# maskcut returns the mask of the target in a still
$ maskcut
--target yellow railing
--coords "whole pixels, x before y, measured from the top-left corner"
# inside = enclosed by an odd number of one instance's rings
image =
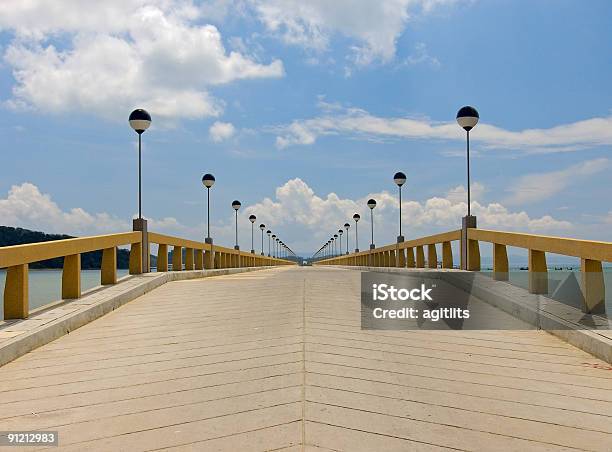
[[[129,274],[141,274],[143,267],[143,257],[151,254],[142,252],[143,235],[139,231],[61,240],[12,246],[0,247],[0,268],[7,268],[4,295],[4,319],[20,319],[27,318],[29,313],[29,294],[28,271],[30,263],[37,262],[60,257],[64,258],[62,274],[62,299],[75,299],[81,297],[81,253],[102,250],[101,273],[101,285],[117,284],[117,247],[130,245],[129,266]],[[192,270],[288,265],[296,265],[292,261],[270,257],[260,256],[242,251],[180,238],[149,232],[147,242],[158,244],[158,272],[168,271],[168,245],[173,247],[172,271]],[[185,260],[183,264],[183,248],[185,248]]]
[[[588,313],[604,312],[605,308],[605,288],[602,262],[612,262],[612,243],[545,236],[539,235],[468,228],[466,232],[467,243],[461,243],[461,248],[467,247],[467,263],[461,262],[461,268],[473,271],[479,271],[481,267],[479,242],[487,242],[493,244],[493,277],[498,280],[508,280],[509,266],[506,246],[528,249],[529,291],[537,294],[548,293],[548,282],[546,252],[581,258],[581,287],[584,305],[583,310]],[[359,252],[318,261],[313,265],[338,265],[379,267],[438,268],[437,245],[442,244],[442,268],[453,268],[452,241],[461,241],[462,231],[457,230]],[[427,263],[424,251],[427,247]]]
[[[453,268],[453,257],[451,243],[453,241],[460,240],[461,233],[460,229],[438,234],[394,244],[350,254],[317,261],[314,265],[338,265],[386,267],[431,268],[437,268],[438,262],[436,244],[442,244],[442,268]],[[425,257],[425,248],[427,248],[427,261]]]

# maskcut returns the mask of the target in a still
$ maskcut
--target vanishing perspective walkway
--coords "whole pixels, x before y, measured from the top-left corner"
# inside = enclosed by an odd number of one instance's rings
[[[58,430],[61,451],[211,450],[356,451],[471,450],[612,450],[612,374],[608,365],[542,331],[361,331],[360,326],[360,271],[331,268],[288,267],[210,278],[170,282],[93,322],[0,368],[0,430]]]

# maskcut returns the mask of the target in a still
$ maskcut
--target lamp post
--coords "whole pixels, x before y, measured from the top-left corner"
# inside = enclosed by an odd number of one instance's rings
[[[138,219],[142,219],[142,164],[141,139],[142,133],[149,128],[151,121],[151,117],[147,111],[143,109],[137,109],[132,111],[129,117],[129,124],[138,135],[138,178],[139,182],[138,195],[138,200],[139,212]]]
[[[147,226],[147,221],[142,218],[142,162],[141,141],[142,133],[150,127],[151,118],[148,112],[143,109],[136,109],[129,115],[129,123],[132,128],[138,135],[138,218],[133,220],[133,230],[141,232],[142,241],[141,246],[142,251],[141,256],[141,272],[146,273],[150,271],[150,263],[149,248]]]
[[[476,109],[470,106],[465,106],[459,109],[456,118],[457,122],[466,132],[467,181],[467,215],[462,220],[461,251],[461,268],[465,270],[470,270],[468,262],[469,254],[467,243],[467,229],[477,227],[477,221],[476,217],[471,215],[471,194],[470,171],[470,148],[469,143],[470,131],[475,127],[479,120],[479,115]]]
[[[402,172],[397,172],[394,176],[394,183],[398,186],[399,192],[399,234],[397,238],[397,242],[400,243],[404,241],[404,238],[402,234],[402,214],[401,216],[402,208],[402,187],[406,180],[406,175]]]
[[[241,205],[240,201],[236,200],[235,199],[232,203],[232,207],[235,211],[235,244],[234,248],[235,250],[239,250],[238,239],[238,221],[237,217],[239,208],[240,209]]]
[[[276,257],[275,244],[276,240],[276,236],[274,233],[272,236],[272,246],[273,244],[272,253],[272,257]]]
[[[463,106],[458,112],[456,118],[458,123],[466,132],[467,156],[467,185],[468,207],[468,217],[471,216],[471,211],[470,206],[471,202],[470,183],[470,153],[469,141],[470,131],[475,127],[479,120],[479,115],[476,109],[470,106]]]
[[[344,227],[346,231],[346,253],[348,256],[349,252],[349,231],[350,225],[348,222],[344,224]]]
[[[275,251],[276,257],[279,258],[279,244],[280,240],[277,236],[276,241],[276,243],[275,247],[276,245]]]
[[[337,256],[338,254],[337,247],[337,243],[338,235],[336,234],[335,233],[333,237],[334,241],[334,256]]]
[[[264,256],[264,236],[265,224],[261,223],[259,227],[261,231],[261,256]]]
[[[252,215],[249,216],[249,220],[252,224],[251,238],[252,240],[251,253],[254,254],[255,254],[254,245],[254,224],[256,220],[256,216],[252,214]]]
[[[271,255],[271,246],[270,242],[271,232],[270,230],[267,230],[268,240],[268,257],[272,256]]]
[[[353,220],[355,221],[355,225],[356,229],[355,230],[355,244],[356,242],[355,251],[356,253],[359,252],[358,239],[358,222],[360,219],[360,215],[357,213],[356,212],[353,216]]]
[[[367,205],[370,209],[371,213],[371,240],[370,249],[374,249],[375,248],[374,241],[374,237],[373,230],[374,226],[373,217],[373,210],[376,206],[376,202],[374,199],[370,199],[367,201]]]
[[[341,229],[338,230],[339,240],[339,255],[342,255],[342,240],[343,230]]]
[[[206,187],[207,191],[207,236],[205,239],[205,243],[213,244],[213,241],[210,235],[210,189],[214,185],[215,181],[215,177],[211,174],[206,173],[202,178],[202,184]]]

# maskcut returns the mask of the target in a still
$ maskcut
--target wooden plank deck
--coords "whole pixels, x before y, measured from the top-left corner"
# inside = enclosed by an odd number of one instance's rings
[[[283,450],[403,451],[422,450],[612,450],[612,372],[606,364],[542,331],[492,332],[364,331],[360,330],[359,271],[324,268],[285,268],[213,278],[169,283],[95,321],[0,368],[0,430],[59,430],[60,451],[214,450],[233,451]]]

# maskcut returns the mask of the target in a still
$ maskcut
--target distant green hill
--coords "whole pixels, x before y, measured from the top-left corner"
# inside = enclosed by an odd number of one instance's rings
[[[19,228],[0,226],[0,246],[7,246],[67,239],[75,237],[67,235],[51,234]],[[102,250],[91,252],[81,254],[81,265],[82,269],[99,269],[102,255]],[[29,268],[63,268],[63,258],[54,258],[49,260],[31,263]],[[118,248],[117,257],[117,268],[121,269],[125,269],[129,268],[129,251]]]

